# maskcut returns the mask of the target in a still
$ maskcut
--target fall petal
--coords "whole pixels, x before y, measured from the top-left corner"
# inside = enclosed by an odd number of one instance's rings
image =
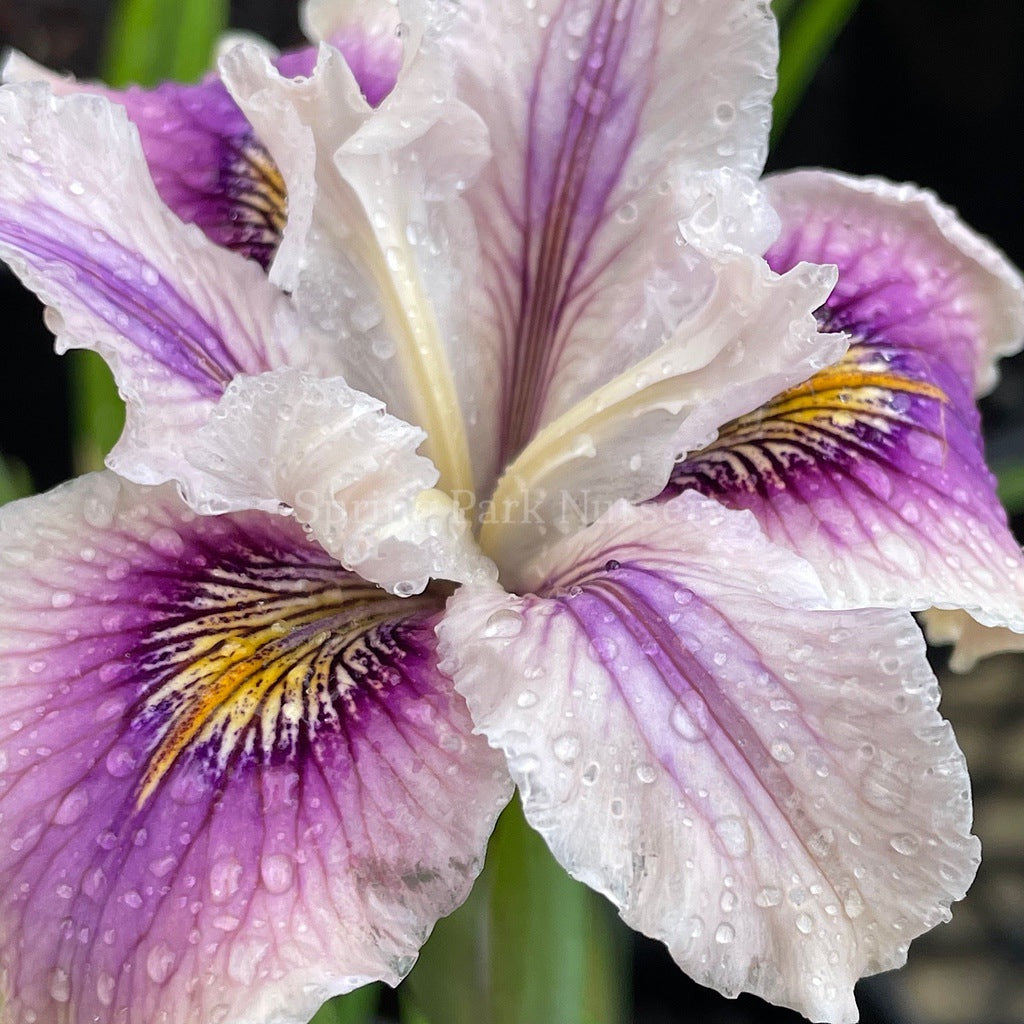
[[[195,518],[168,489],[141,489],[101,474],[0,511],[0,646],[4,695],[0,747],[0,939],[6,1018],[18,1024],[90,1020],[123,1024],[306,1021],[325,998],[377,977],[394,983],[407,971],[432,923],[462,901],[479,867],[484,843],[508,788],[491,752],[473,736],[465,708],[435,667],[432,601],[395,599],[342,570],[288,521],[259,514]]]
[[[938,691],[911,616],[891,611],[832,612],[811,567],[760,535],[752,518],[690,493],[665,506],[617,506],[601,522],[559,546],[527,571],[537,596],[511,597],[496,586],[462,588],[451,601],[441,628],[443,664],[467,699],[477,728],[505,753],[529,818],[568,871],[611,898],[628,924],[663,940],[687,974],[732,996],[745,989],[822,1021],[855,1021],[852,985],[860,976],[900,965],[912,938],[948,917],[950,903],[963,895],[977,868],[978,844],[970,835],[970,791],[963,758],[937,708]]]
[[[837,264],[840,282],[818,314],[824,330],[849,333],[853,343],[842,361],[721,430],[719,438],[702,452],[692,454],[674,471],[672,492],[692,486],[734,507],[750,509],[771,537],[813,562],[838,602],[914,608],[965,608],[983,624],[1024,631],[1024,562],[996,494],[994,479],[986,466],[974,392],[992,382],[994,358],[1018,345],[1024,335],[1024,285],[1003,257],[927,193],[872,180],[859,181],[816,171],[773,178],[771,192],[783,219],[783,234],[767,258],[781,272],[800,259]]]
[[[97,350],[109,363],[128,406],[128,426],[109,463],[122,474],[143,483],[159,483],[180,474],[188,441],[233,376],[292,365],[328,373],[335,360],[310,336],[300,334],[286,298],[274,289],[254,263],[212,244],[195,226],[185,225],[166,208],[155,191],[136,133],[124,110],[97,96],[54,97],[45,84],[31,83],[0,88],[0,254],[49,307],[48,321],[57,336],[58,350],[82,346]]]

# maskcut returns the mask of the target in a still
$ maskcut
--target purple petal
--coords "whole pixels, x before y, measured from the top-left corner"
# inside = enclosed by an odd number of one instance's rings
[[[46,80],[58,94],[86,93],[103,96],[122,106],[138,129],[145,156],[160,198],[185,222],[198,224],[211,240],[268,267],[275,254],[285,226],[288,204],[284,181],[277,166],[234,100],[216,75],[209,75],[197,84],[164,83],[151,90],[132,85],[124,90],[113,90],[96,83],[80,83],[71,78],[57,76],[15,54],[4,65],[4,81]],[[389,89],[387,65],[378,67],[372,58],[387,55],[353,28],[337,41],[370,102],[379,102]],[[275,62],[282,73],[290,77],[309,75],[316,60],[316,47],[307,47],[280,55]]]
[[[135,132],[122,109],[96,96],[54,97],[43,83],[31,83],[0,88],[0,254],[51,309],[48,315],[60,349],[85,346],[99,351],[109,363],[128,406],[128,427],[112,458],[119,472],[148,484],[179,477],[190,434],[202,422],[229,380],[239,373],[255,373],[290,365],[330,373],[336,363],[312,335],[300,335],[288,302],[251,262],[216,246],[170,213],[156,194]]]
[[[824,331],[851,333],[854,342],[842,362],[723,428],[717,441],[677,466],[669,493],[693,487],[735,508],[751,509],[771,538],[798,552],[815,564],[837,602],[913,608],[962,607],[984,623],[1024,630],[1024,560],[1009,530],[986,464],[973,391],[991,378],[990,358],[1024,333],[1024,291],[1015,273],[989,245],[970,233],[930,197],[909,189],[812,173],[774,179],[773,193],[783,218],[784,234],[768,259],[780,271],[802,260],[838,264],[839,284],[818,314]]]
[[[630,925],[663,941],[686,972],[729,995],[748,990],[821,1021],[855,1021],[853,984],[860,976],[900,965],[912,938],[948,917],[950,903],[962,896],[976,871],[979,844],[970,837],[970,789],[962,756],[936,709],[938,690],[912,617],[892,611],[832,612],[810,565],[764,538],[751,518],[689,492],[667,505],[636,508],[625,504],[527,569],[534,595],[511,597],[496,587],[465,587],[455,595],[439,628],[444,659],[482,734],[505,751],[528,817],[569,872],[610,897]]]
[[[375,978],[398,982],[435,920],[462,901],[480,865],[483,846],[508,787],[494,754],[473,736],[465,708],[435,667],[432,599],[398,601],[345,572],[283,520],[255,514],[195,519],[169,490],[140,489],[103,474],[2,510],[3,563],[0,569],[0,891],[5,1012],[14,1023],[86,1020],[123,1024],[306,1021],[325,998]]]

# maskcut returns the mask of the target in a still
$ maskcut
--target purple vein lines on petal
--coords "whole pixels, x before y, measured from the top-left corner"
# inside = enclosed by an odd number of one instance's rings
[[[88,228],[62,217],[54,230],[46,230],[47,216],[44,208],[18,211],[7,209],[0,218],[0,240],[16,247],[29,262],[70,268],[62,273],[69,289],[85,306],[116,330],[131,331],[142,349],[196,387],[204,397],[217,398],[232,377],[245,371],[218,333],[142,257],[128,251],[107,236],[90,238]],[[30,220],[43,225],[42,231],[25,223]]]
[[[557,47],[559,23],[587,18],[587,9],[565,4],[553,26],[539,64],[529,102],[524,193],[525,224],[519,287],[519,311],[511,355],[511,387],[503,420],[502,450],[507,457],[518,451],[535,430],[544,402],[546,389],[559,360],[578,276],[635,139],[643,106],[653,83],[620,82],[623,60],[632,35],[641,30],[650,36],[653,50],[659,16],[645,18],[649,7],[640,0],[604,0],[585,29],[586,36],[567,95],[560,95],[557,64],[567,58]]]

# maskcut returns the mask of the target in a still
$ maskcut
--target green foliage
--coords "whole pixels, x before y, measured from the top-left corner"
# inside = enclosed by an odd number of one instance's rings
[[[568,876],[551,855],[542,838],[527,825],[517,797],[502,816],[489,845],[486,867],[466,904],[439,924],[404,987],[403,1024],[538,1024],[623,1024],[628,1018],[629,984],[628,933],[605,900]]]
[[[327,1002],[314,1017],[311,1024],[373,1024],[377,1019],[376,1015],[380,996],[380,985],[368,985],[347,995],[335,998]]]
[[[25,467],[20,462],[0,456],[0,505],[31,494],[34,490],[31,479]]]
[[[780,22],[780,60],[778,74],[778,88],[775,96],[772,135],[773,142],[778,139],[809,86],[817,69],[858,5],[859,0],[773,0],[773,8]]]

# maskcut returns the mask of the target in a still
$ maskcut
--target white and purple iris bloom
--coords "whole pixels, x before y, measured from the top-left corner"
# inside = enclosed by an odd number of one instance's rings
[[[0,511],[0,959],[8,1024],[246,1024],[305,1021],[325,998],[376,978],[397,984],[437,919],[467,897],[496,817],[516,783],[529,819],[567,870],[610,898],[630,925],[664,941],[684,971],[729,995],[748,990],[821,1021],[855,1021],[854,981],[903,962],[911,939],[946,918],[977,870],[968,773],[946,722],[912,610],[970,615],[972,651],[1024,631],[1024,566],[984,463],[975,400],[1024,333],[1024,286],[1004,258],[923,191],[814,171],[761,181],[777,53],[775,25],[764,0],[313,0],[304,10],[313,48],[280,57],[253,41],[235,41],[203,84],[117,94],[55,77],[13,56],[0,95],[0,254],[44,301],[60,347],[93,347],[111,363],[129,412],[109,469]]]

